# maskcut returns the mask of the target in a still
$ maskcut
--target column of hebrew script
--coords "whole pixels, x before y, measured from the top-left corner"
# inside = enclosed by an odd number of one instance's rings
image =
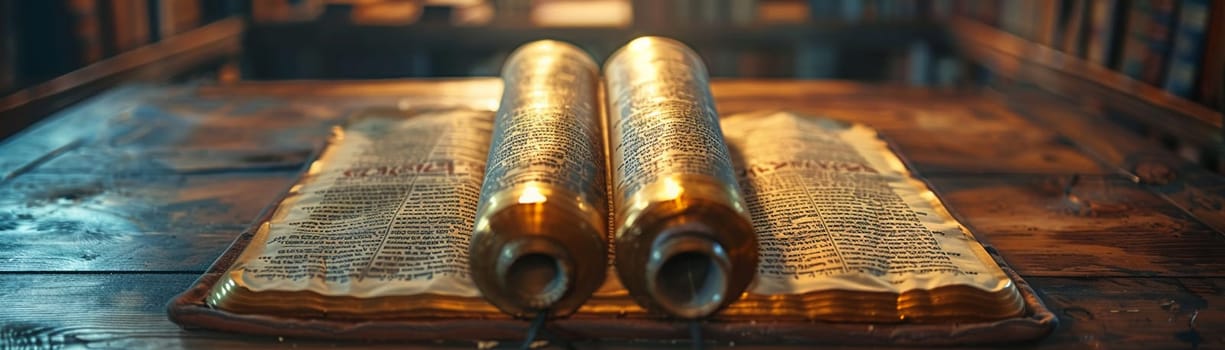
[[[690,174],[710,176],[720,181],[735,183],[734,175],[730,171],[732,163],[723,143],[703,65],[692,57],[665,51],[651,57],[656,61],[650,63],[651,73],[633,73],[635,69],[643,70],[642,63],[614,65],[606,72],[609,83],[610,135],[615,177],[614,191],[626,196],[636,193],[642,187],[660,180],[664,174]],[[660,64],[659,61],[679,61],[673,64]]]
[[[508,314],[531,318],[544,310],[554,317],[568,315],[578,308],[604,280],[607,269],[607,202],[603,133],[598,96],[598,67],[585,51],[564,42],[541,40],[519,47],[506,59],[501,74],[504,84],[502,99],[496,116],[484,183],[469,252],[472,279],[486,300]]]
[[[504,116],[496,122],[487,172],[490,181],[484,184],[483,191],[487,196],[523,183],[535,182],[558,186],[582,197],[587,202],[602,206],[607,203],[602,140],[603,130],[599,122],[595,96],[596,73],[583,71],[586,67],[580,63],[560,64],[549,62],[531,62],[535,65],[509,66],[503,76],[513,78],[513,88],[506,89],[501,112]],[[547,75],[532,71],[543,67],[551,69]],[[590,62],[586,57],[573,57],[567,63],[585,59]]]
[[[328,150],[315,162],[304,181],[283,201],[259,235],[239,260],[231,276],[251,290],[310,291],[327,295],[374,296],[428,293],[463,296],[478,295],[468,276],[467,253],[488,146],[492,119],[490,113],[462,110],[405,115],[391,111],[360,116],[335,135]]]
[[[647,309],[686,319],[704,318],[740,297],[752,281],[757,265],[757,243],[736,179],[730,152],[724,142],[708,81],[709,77],[698,54],[682,43],[662,37],[642,37],[632,41],[611,56],[605,66],[608,136],[616,222],[614,259],[619,279],[635,301]]]
[[[760,294],[791,294],[834,289],[893,292],[953,285],[967,285],[990,291],[1006,288],[1010,282],[971,236],[938,205],[933,194],[921,183],[911,178],[901,163],[870,129],[784,113],[776,113],[768,116],[744,116],[725,120],[723,125],[730,148],[737,150],[741,183],[759,238],[761,263],[754,292]]]

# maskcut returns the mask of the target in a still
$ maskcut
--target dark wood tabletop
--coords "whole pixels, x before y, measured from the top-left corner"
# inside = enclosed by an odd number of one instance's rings
[[[287,187],[335,122],[352,112],[369,107],[468,104],[496,109],[500,80],[483,79],[356,82],[245,82],[219,85],[123,86],[68,108],[0,143],[0,347],[155,347],[159,348],[393,346],[404,344],[340,343],[183,330],[166,319],[165,304],[190,285],[247,225]],[[1060,326],[1047,338],[1021,348],[1225,348],[1225,179],[1182,160],[1153,143],[1107,123],[1092,111],[1035,90],[938,90],[852,83],[778,80],[725,80],[712,83],[720,114],[767,110],[787,110],[863,123],[876,128],[981,241],[994,247],[1031,284],[1060,319]],[[582,342],[583,347],[638,347],[641,343]]]

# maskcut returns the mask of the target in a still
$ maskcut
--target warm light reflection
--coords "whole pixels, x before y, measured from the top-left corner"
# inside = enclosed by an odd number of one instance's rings
[[[565,0],[561,1],[532,1],[531,20],[534,25],[545,27],[625,27],[633,24],[633,12],[631,1],[621,0],[586,0],[578,1]]]
[[[541,56],[534,59],[534,62],[531,62],[532,64],[533,71],[539,73],[547,73],[557,69],[556,66],[559,59],[555,56]],[[552,42],[545,41],[541,44],[542,48],[539,50],[558,50]]]
[[[627,49],[636,51],[649,50],[654,43],[655,39],[648,37],[639,38],[632,41],[627,45]]]
[[[525,188],[521,194],[518,199],[518,203],[523,204],[542,203],[546,201],[546,197],[541,192],[538,187],[530,186]]]
[[[673,199],[679,198],[684,192],[684,187],[675,179],[671,178],[667,178],[663,180],[663,185],[662,193],[664,198]]]

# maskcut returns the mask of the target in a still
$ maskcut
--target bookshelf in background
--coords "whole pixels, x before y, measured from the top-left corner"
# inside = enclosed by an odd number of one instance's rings
[[[1064,0],[1042,1],[1010,0],[976,1],[962,0],[957,5],[958,15],[995,27],[1029,41],[1054,49],[1159,89],[1173,96],[1187,99],[1214,109],[1223,109],[1222,82],[1225,77],[1225,1],[1201,0]]]
[[[1090,30],[1075,31],[1076,26],[1056,26],[1053,43],[1082,39],[1087,49],[1088,43],[1113,45],[1097,51],[1107,53],[1108,58],[1090,57],[1087,52],[1068,51],[1066,46],[1045,45],[1041,35],[1030,35],[989,23],[990,17],[980,18],[965,5],[950,23],[951,32],[965,53],[986,68],[985,72],[1007,78],[993,80],[994,86],[1005,92],[1033,90],[1042,91],[1076,104],[1096,117],[1112,121],[1118,126],[1151,140],[1171,152],[1211,170],[1225,173],[1225,133],[1220,90],[1205,89],[1222,84],[1221,35],[1216,33],[1225,17],[1222,0],[1199,3],[1193,1],[1120,1],[1094,0],[1086,3],[1085,11],[1093,11],[1097,2],[1111,2],[1116,10],[1105,12],[1115,16],[1101,23],[1110,23],[1112,38],[1091,38],[1102,32]],[[1060,13],[1062,23],[1072,23],[1067,18],[1079,16],[1094,18],[1093,13]],[[1057,11],[1075,11],[1078,7],[1072,1],[1060,1]],[[1083,135],[1087,130],[1071,128],[1068,131]],[[1126,167],[1126,173],[1138,170]]]
[[[151,41],[157,41],[195,28],[200,25],[202,14],[201,0],[159,0],[150,2],[149,14],[151,31],[150,30]]]
[[[16,4],[11,1],[0,1],[0,96],[6,95],[17,87],[17,66],[18,62],[17,45],[16,39],[18,34]]]
[[[0,68],[13,73],[0,80],[0,91],[14,91],[231,15],[248,15],[253,24],[243,75],[249,79],[333,78],[337,79],[496,75],[506,54],[520,43],[550,37],[573,41],[600,58],[635,36],[651,34],[677,37],[692,44],[707,59],[712,75],[720,77],[764,77],[827,78],[904,82],[923,85],[949,85],[965,79],[966,64],[957,59],[937,23],[954,10],[954,0],[657,0],[448,0],[444,1],[308,0],[22,0],[6,2],[25,18],[4,36],[17,50],[1,51]],[[35,6],[40,11],[22,11]]]
[[[16,67],[11,68],[15,73],[15,88],[19,88],[28,82],[45,80],[68,72],[80,65],[80,46],[76,40],[77,36],[73,29],[77,19],[71,14],[68,1],[15,1],[11,4],[16,15],[14,19],[16,37],[14,41]]]
[[[109,50],[112,55],[128,51],[149,43],[151,38],[148,1],[142,0],[106,0],[109,6],[105,6],[108,29]]]
[[[78,52],[79,60],[76,64],[87,65],[102,60],[106,54],[106,46],[102,35],[103,31],[102,19],[100,14],[98,1],[90,0],[68,0],[66,3],[71,23],[71,26]]]
[[[0,22],[0,96],[68,73],[89,65],[168,38],[233,15],[246,13],[250,0],[3,0]]]
[[[1182,0],[1177,13],[1177,26],[1174,31],[1166,66],[1165,76],[1162,82],[1163,89],[1184,98],[1192,98],[1197,81],[1197,76],[1202,70],[1201,65],[1210,63],[1204,55],[1207,36],[1205,31],[1209,23],[1211,0]],[[1217,18],[1219,22],[1225,18]]]
[[[1225,1],[1214,0],[1210,9],[1210,19],[1205,29],[1205,35],[1204,56],[1199,75],[1210,78],[1201,79],[1197,85],[1199,94],[1196,98],[1218,109],[1225,109],[1225,19]]]
[[[589,51],[593,57],[605,57],[615,48],[639,35],[661,35],[677,38],[694,47],[707,62],[709,72],[716,77],[830,78],[910,83],[921,85],[952,85],[966,79],[967,64],[957,58],[938,22],[953,13],[954,0],[875,0],[871,1],[763,0],[594,0],[422,1],[422,10],[397,12],[388,8],[397,2],[337,0],[290,1],[272,0],[259,2],[247,45],[244,78],[261,80],[294,79],[336,79],[496,75],[505,56],[519,44],[545,37],[570,41]],[[401,15],[372,18],[370,13]]]

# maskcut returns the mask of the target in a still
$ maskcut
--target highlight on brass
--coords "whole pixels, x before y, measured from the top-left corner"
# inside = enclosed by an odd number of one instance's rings
[[[503,67],[504,92],[496,117],[482,193],[469,253],[471,275],[476,285],[486,299],[501,310],[516,317],[530,317],[545,311],[552,317],[564,316],[574,312],[604,281],[607,267],[607,205],[603,140],[597,96],[598,67],[587,54],[578,48],[563,42],[544,40],[526,44],[512,53]]]
[[[650,310],[681,318],[692,319],[708,316],[738,299],[755,276],[758,261],[756,237],[734,174],[730,153],[724,141],[708,85],[708,75],[698,55],[679,41],[656,37],[642,37],[632,41],[610,57],[604,68],[607,86],[608,122],[615,214],[615,266],[621,281],[637,303]]]

